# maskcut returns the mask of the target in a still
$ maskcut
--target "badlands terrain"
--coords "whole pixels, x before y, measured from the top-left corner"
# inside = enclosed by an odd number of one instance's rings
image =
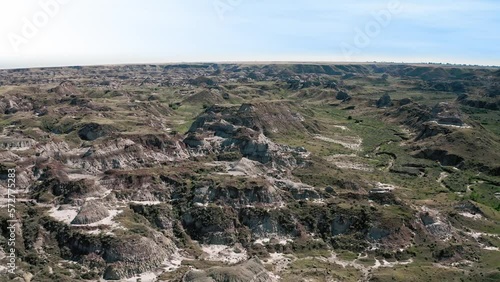
[[[444,65],[367,64],[234,64],[213,64],[143,65],[0,70],[0,247],[0,281],[174,281],[197,282],[336,281],[500,281],[500,69]],[[15,237],[16,271],[8,273],[11,233],[7,194],[9,169],[16,169]]]

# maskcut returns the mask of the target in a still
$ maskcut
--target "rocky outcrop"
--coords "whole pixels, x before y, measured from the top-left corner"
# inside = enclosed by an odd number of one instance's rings
[[[423,124],[432,120],[433,116],[431,112],[431,108],[425,105],[421,105],[417,103],[412,103],[405,105],[401,106],[392,112],[387,114],[396,119],[399,123],[407,126],[414,129],[423,129]]]
[[[458,108],[454,105],[447,103],[442,102],[435,105],[431,112],[435,120],[439,124],[444,125],[463,126],[464,124],[462,117]]]
[[[422,130],[415,138],[416,141],[425,139],[439,135],[444,135],[448,134],[452,132],[452,129],[448,127],[439,126],[438,124],[434,123],[425,123]]]
[[[300,79],[290,79],[287,81],[288,87],[288,89],[293,90],[298,90],[304,88],[302,83]]]
[[[182,280],[184,282],[266,282],[275,281],[258,258],[252,258],[252,259],[237,265],[229,267],[215,267],[204,270],[192,270],[186,273]]]
[[[125,136],[137,144],[141,144],[144,148],[152,150],[175,154],[175,153],[179,153],[179,149],[184,149],[177,147],[183,143],[178,142],[178,137],[161,133],[156,134],[151,134],[129,135]]]
[[[459,211],[469,213],[473,215],[477,215],[476,214],[485,216],[484,215],[484,214],[477,204],[472,201],[468,200],[470,201],[465,201],[458,203],[455,207],[456,210]]]
[[[422,82],[419,87],[420,90],[430,91],[451,92],[458,93],[462,93],[466,92],[467,88],[463,81],[459,81],[439,80],[430,80],[428,81]]]
[[[438,213],[434,211],[424,211],[419,214],[419,217],[427,232],[438,238],[444,239],[448,238],[452,236],[452,228],[450,224],[446,221],[441,219]]]
[[[297,106],[291,103],[281,102],[270,102],[268,103],[251,103],[243,104],[239,107],[230,106],[232,107],[215,106],[208,108],[204,113],[199,116],[190,129],[190,132],[194,132],[200,128],[207,128],[210,124],[214,124],[225,121],[236,128],[241,127],[245,127],[262,133],[268,137],[274,134],[295,132],[299,131],[302,132],[314,131],[316,126],[308,121],[298,112],[291,109]]]
[[[229,245],[234,243],[236,239],[235,235],[235,225],[237,221],[237,215],[233,209],[228,207],[209,206],[207,207],[194,207],[192,208],[182,216],[182,222],[184,227],[191,237],[192,238],[206,244]]]
[[[458,97],[457,100],[460,104],[465,105],[471,107],[484,109],[493,110],[500,110],[500,99],[495,97],[499,96],[498,92],[500,91],[495,91],[494,94],[489,94],[492,96],[491,98],[475,99],[470,98],[468,95],[464,94]]]
[[[424,158],[436,161],[439,161],[440,164],[444,166],[452,166],[461,167],[464,163],[464,159],[461,157],[457,155],[448,153],[448,152],[444,150],[432,149],[424,149],[414,154],[414,157],[419,158]]]
[[[223,183],[219,184],[200,187],[194,189],[194,196],[193,201],[194,203],[205,204],[216,202],[235,207],[243,207],[243,206],[259,204],[264,205],[272,205],[281,201],[280,191],[268,183],[257,181],[253,182],[250,181],[239,187],[235,185],[227,184]]]
[[[399,106],[403,106],[413,103],[413,101],[409,98],[404,98],[400,100],[399,101]]]
[[[70,81],[62,81],[57,87],[49,89],[48,92],[57,94],[59,96],[70,96],[81,95],[81,93],[76,87],[74,83]]]
[[[343,91],[339,91],[336,96],[336,98],[337,100],[346,101],[350,100],[352,98],[347,92]]]
[[[240,152],[243,157],[265,164],[270,163],[287,166],[297,166],[303,163],[308,154],[303,148],[294,148],[274,143],[264,134],[272,134],[283,130],[307,132],[305,126],[302,122],[302,117],[298,114],[294,114],[283,104],[243,104],[239,108],[215,106],[206,110],[204,114],[200,115],[192,125],[184,142],[190,148],[207,153],[213,153],[218,154],[236,149]]]
[[[76,217],[72,220],[71,224],[91,224],[99,221],[109,216],[109,212],[107,207],[102,203],[95,201],[89,201],[84,203],[84,204],[79,211]]]
[[[50,176],[44,180],[44,174],[40,178],[40,183],[32,187],[30,192],[33,198],[42,201],[47,199],[47,195],[51,195],[52,197],[56,197],[57,202],[64,204],[71,203],[75,203],[87,196],[99,193],[100,188],[96,185],[94,180],[88,179],[84,179],[71,181],[64,178],[67,175],[61,174],[61,176]]]
[[[176,247],[169,238],[165,237],[162,233],[151,229],[146,229],[147,237],[135,234],[103,234],[97,235],[80,232],[65,224],[54,220],[49,217],[43,217],[40,223],[50,234],[46,236],[46,240],[51,240],[51,247],[64,252],[63,257],[69,259],[80,262],[103,274],[103,278],[109,280],[122,280],[157,268],[170,256],[176,251]]]
[[[109,280],[118,280],[131,277],[135,275],[149,271],[161,265],[168,255],[171,255],[173,251],[173,245],[167,246],[167,247],[158,245],[156,242],[146,237],[132,236],[127,238],[123,238],[111,241],[109,246],[106,247],[103,257],[107,265],[103,278]]]
[[[393,192],[389,191],[381,191],[373,192],[373,190],[372,190],[369,195],[369,199],[381,205],[391,205],[400,204],[400,202],[396,197],[396,196]]]
[[[184,99],[183,104],[199,104],[207,106],[210,106],[216,104],[224,103],[225,98],[223,94],[216,90],[203,90],[199,92],[188,97],[188,98]]]
[[[347,233],[354,222],[353,219],[340,215],[337,215],[331,224],[331,234],[335,236],[335,235],[339,235]]]
[[[288,180],[282,180],[274,179],[273,181],[274,185],[284,191],[288,191],[294,199],[299,200],[308,200],[319,199],[321,198],[319,194],[314,187],[302,183],[298,183]]]
[[[5,138],[0,138],[0,149],[8,149],[6,150],[13,149],[20,149],[29,148],[35,145],[36,144],[35,140],[29,139],[25,139]]]
[[[161,175],[146,173],[142,175],[137,175],[134,170],[128,171],[124,171],[116,170],[118,171],[109,172],[109,174],[102,178],[100,182],[105,188],[114,190],[114,197],[120,201],[144,201],[148,202],[167,201],[171,198],[173,188],[171,184]]]
[[[217,83],[216,79],[204,76],[199,76],[199,77],[192,79],[189,80],[189,84],[197,86],[202,86],[206,87],[209,86],[213,86],[217,85]]]
[[[376,103],[377,108],[385,108],[393,106],[393,103],[389,94],[384,94]]]
[[[174,217],[172,207],[166,204],[150,205],[135,204],[131,204],[130,207],[134,212],[143,216],[154,226],[165,232],[165,230],[168,234],[173,236],[172,232],[174,223]]]
[[[18,112],[28,112],[33,110],[34,106],[31,100],[24,95],[28,95],[26,94],[36,95],[36,93],[27,93],[19,92],[9,91],[5,93],[0,98],[0,113],[7,115],[14,114]],[[35,91],[37,90],[32,90]]]
[[[251,231],[252,237],[257,238],[268,238],[272,236],[293,237],[298,236],[297,222],[290,210],[284,209],[269,210],[262,208],[247,208],[240,209],[239,221]]]
[[[103,125],[96,123],[90,123],[83,125],[78,132],[78,136],[83,140],[88,141],[93,141],[99,138],[108,136],[112,133],[117,131],[116,130],[113,126],[107,125]]]
[[[176,139],[162,139],[157,136],[150,139],[147,134],[139,138],[135,136],[126,136],[131,138],[102,139],[95,142],[89,146],[76,150],[70,150],[60,151],[59,154],[63,153],[66,165],[70,165],[84,170],[93,173],[105,171],[113,169],[131,169],[145,166],[145,164],[149,164],[149,166],[188,158],[189,154],[185,147],[184,143]],[[134,139],[137,143],[131,140]]]

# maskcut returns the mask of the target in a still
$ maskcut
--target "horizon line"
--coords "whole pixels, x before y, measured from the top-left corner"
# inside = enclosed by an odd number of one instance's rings
[[[22,67],[0,67],[0,70],[16,70],[39,69],[64,68],[85,67],[125,66],[157,65],[158,66],[164,65],[187,64],[218,64],[223,65],[236,64],[259,65],[269,65],[288,64],[292,65],[309,64],[343,64],[347,65],[352,64],[352,65],[359,64],[379,64],[402,65],[420,65],[435,66],[450,67],[457,66],[464,67],[495,68],[500,68],[500,65],[467,64],[465,63],[433,62],[407,62],[385,61],[338,61],[316,60],[309,61],[291,60],[259,60],[251,61],[247,60],[237,61],[233,60],[221,61],[176,61],[162,62],[126,63],[81,64],[69,65],[62,64],[60,65],[46,65]]]

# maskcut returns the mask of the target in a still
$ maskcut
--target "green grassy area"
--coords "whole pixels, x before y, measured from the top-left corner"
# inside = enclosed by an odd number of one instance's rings
[[[467,196],[472,200],[478,202],[493,208],[500,212],[500,200],[495,195],[496,193],[500,193],[500,186],[495,185],[486,183],[480,183],[470,187],[471,193]]]
[[[380,268],[373,272],[372,281],[410,281],[414,282],[427,281],[434,281],[438,282],[445,281],[455,281],[459,282],[464,281],[470,281],[468,277],[464,272],[457,269],[453,269],[441,268],[429,265],[425,266],[411,265],[407,265],[403,266],[398,266],[391,268]]]
[[[500,112],[492,110],[477,108],[466,106],[462,106],[461,108],[464,113],[468,114],[472,119],[480,123],[484,127],[488,130],[493,133],[497,136],[500,136],[500,128],[498,125],[500,122]]]

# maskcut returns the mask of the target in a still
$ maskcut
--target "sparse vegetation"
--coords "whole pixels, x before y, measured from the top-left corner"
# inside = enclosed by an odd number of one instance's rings
[[[0,174],[1,187],[6,187],[7,169],[16,166],[19,182],[27,189],[19,194],[17,215],[23,226],[18,235],[19,274],[34,274],[32,281],[75,281],[131,278],[161,268],[158,281],[204,278],[220,281],[238,281],[257,276],[268,282],[272,272],[286,281],[495,281],[500,276],[497,264],[500,230],[500,150],[498,96],[491,95],[491,82],[498,79],[498,69],[424,65],[372,64],[298,64],[258,65],[236,64],[178,64],[11,70],[0,70],[1,153]],[[9,217],[3,208],[0,212],[0,246],[7,247]]]

